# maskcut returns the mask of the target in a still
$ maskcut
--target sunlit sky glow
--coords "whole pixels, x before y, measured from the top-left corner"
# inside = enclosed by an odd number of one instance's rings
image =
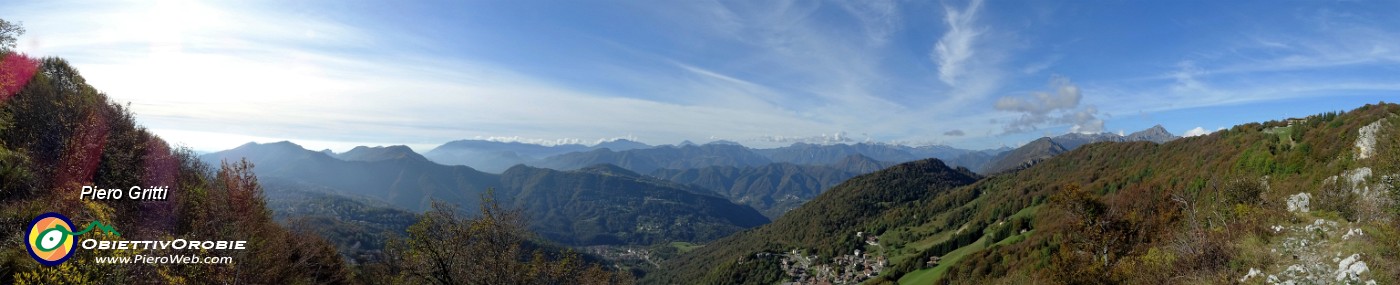
[[[1161,124],[1174,134],[1201,133],[1246,122],[1296,117],[1400,98],[1400,2],[1266,1],[571,1],[368,2],[352,1],[107,2],[23,1],[0,4],[0,18],[23,24],[27,30],[16,49],[31,55],[63,57],[76,65],[89,82],[119,102],[130,102],[141,123],[168,140],[204,151],[224,150],[251,141],[291,140],[309,148],[343,151],[357,145],[408,144],[421,152],[456,139],[499,138],[537,142],[582,142],[625,137],[652,144],[725,139],[757,147],[824,141],[942,144],[971,149],[1018,145],[1038,137],[1073,132],[1130,132]]]

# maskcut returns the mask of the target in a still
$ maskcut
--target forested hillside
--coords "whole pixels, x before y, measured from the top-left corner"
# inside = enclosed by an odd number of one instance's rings
[[[889,221],[876,220],[880,213],[908,214],[897,207],[920,201],[946,196],[945,191],[974,182],[979,177],[965,169],[951,169],[935,158],[896,165],[881,171],[855,177],[826,192],[768,225],[727,237],[678,257],[663,264],[663,270],[648,277],[647,281],[660,284],[714,284],[769,283],[795,279],[788,275],[788,264],[812,263],[809,256],[840,259],[837,263],[827,267],[861,270],[884,266],[882,260],[867,259],[858,252],[875,250],[867,245],[867,236],[872,237],[890,225]],[[857,279],[828,278],[828,282],[853,282]]]
[[[1342,113],[1325,113],[1298,119],[1246,124],[1204,136],[1180,139],[1162,144],[1147,142],[1095,143],[1055,156],[1028,168],[908,200],[888,199],[879,208],[833,216],[814,213],[826,194],[792,212],[808,220],[864,221],[839,225],[813,224],[791,228],[789,217],[682,255],[647,280],[665,285],[686,279],[706,284],[765,283],[781,281],[826,282],[1000,284],[1067,283],[1072,284],[1255,283],[1399,283],[1395,254],[1400,252],[1399,208],[1395,202],[1400,162],[1400,105],[1381,103]],[[903,193],[929,187],[924,184],[863,185],[857,181],[900,174],[899,166],[853,179],[827,194],[874,192]],[[808,243],[785,242],[795,237],[822,242]]]
[[[263,202],[261,188],[251,172],[251,165],[235,161],[214,167],[200,162],[187,150],[173,148],[135,123],[134,114],[91,86],[64,60],[55,58],[33,59],[14,53],[2,53],[0,103],[0,199],[1,232],[8,236],[0,247],[0,283],[41,284],[102,282],[107,283],[172,283],[199,282],[240,283],[344,283],[354,276],[330,243],[313,234],[287,229],[277,224]],[[94,264],[92,252],[84,252],[58,267],[42,266],[30,259],[23,244],[26,222],[44,212],[59,212],[82,225],[96,220],[114,226],[122,235],[96,234],[99,240],[153,240],[179,238],[194,240],[248,240],[248,250],[225,252],[239,262],[233,264],[201,266],[123,266]],[[79,200],[79,192],[83,184],[125,188],[134,185],[169,185],[169,197],[164,201],[114,200]],[[186,254],[180,251],[139,250],[120,254]]]
[[[862,155],[856,154],[829,165],[800,165],[789,163],[776,163],[753,167],[714,166],[702,168],[678,170],[674,169],[658,169],[650,175],[675,182],[695,185],[709,189],[735,202],[752,207],[771,219],[775,219],[831,188],[852,177],[886,168],[889,164],[871,159]]]

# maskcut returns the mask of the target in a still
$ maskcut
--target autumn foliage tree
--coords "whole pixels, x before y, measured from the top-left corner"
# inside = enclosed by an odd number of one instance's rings
[[[171,146],[136,123],[134,114],[87,83],[75,68],[60,58],[33,59],[7,51],[0,51],[0,142],[0,222],[0,277],[0,284],[19,283],[56,284],[106,282],[115,284],[152,283],[334,284],[351,282],[353,276],[335,248],[321,237],[277,224],[271,217],[251,163],[235,162],[213,167],[201,163],[190,150]],[[84,251],[63,266],[47,267],[30,260],[21,244],[24,222],[43,212],[61,212],[80,225],[97,220],[113,226],[123,234],[106,238],[114,240],[149,240],[248,241],[247,250],[202,250]],[[150,255],[197,255],[203,257],[233,257],[231,264],[203,264],[196,266],[137,266],[93,263],[91,258],[98,254],[115,256]],[[168,200],[111,199],[107,200],[79,199],[78,191],[83,184],[104,187],[157,186],[168,187]],[[7,21],[0,32],[10,35]]]
[[[1076,233],[1064,236],[1068,242],[1061,246],[1054,265],[1060,269],[1056,279],[1072,284],[1094,284],[1113,283],[1117,279],[1112,270],[1131,247],[1123,242],[1133,237],[1136,233],[1129,223],[1113,212],[1111,207],[1099,198],[1089,193],[1076,184],[1070,184],[1063,190],[1051,196],[1050,205],[1070,218],[1068,233]]]
[[[478,215],[472,219],[459,216],[455,207],[441,203],[434,203],[433,208],[422,216],[418,222],[409,228],[408,239],[391,243],[388,258],[393,280],[376,280],[370,282],[386,282],[412,284],[606,284],[631,283],[631,276],[611,272],[602,268],[599,264],[585,261],[580,254],[567,250],[552,248],[533,241],[532,235],[526,228],[526,219],[519,209],[504,209],[488,192],[484,194]]]

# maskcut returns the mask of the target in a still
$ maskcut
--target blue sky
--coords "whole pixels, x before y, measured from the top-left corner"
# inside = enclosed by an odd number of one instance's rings
[[[309,148],[347,150],[355,145],[407,144],[422,152],[449,140],[480,138],[550,143],[583,142],[625,137],[652,144],[725,139],[760,148],[800,142],[884,142],[945,145],[973,149],[1015,146],[1038,137],[1073,132],[1130,132],[1161,124],[1175,134],[1352,108],[1400,96],[1400,2],[1347,1],[528,1],[365,2],[359,1],[100,2],[24,1],[0,5],[0,19],[22,22],[28,31],[17,48],[32,55],[64,57],[77,65],[89,82],[116,100],[131,103],[141,123],[168,140],[206,151],[228,149],[249,141],[291,140]]]

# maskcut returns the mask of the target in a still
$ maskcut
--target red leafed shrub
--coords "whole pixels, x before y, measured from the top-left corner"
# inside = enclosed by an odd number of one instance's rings
[[[22,54],[12,53],[4,56],[0,61],[0,103],[4,102],[19,92],[28,82],[32,78],[38,67],[39,62]]]

